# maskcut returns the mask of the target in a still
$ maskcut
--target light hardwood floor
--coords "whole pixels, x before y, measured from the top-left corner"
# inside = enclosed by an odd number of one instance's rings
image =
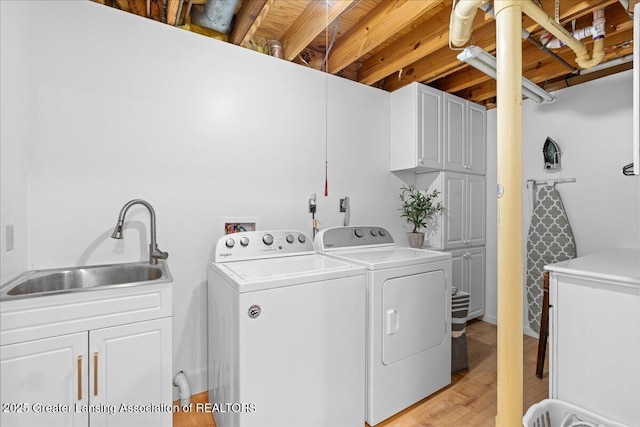
[[[381,423],[376,427],[479,427],[495,425],[496,403],[496,346],[497,338],[495,325],[480,321],[471,321],[467,327],[467,335],[470,369],[453,375],[451,385],[433,395],[428,397]],[[548,357],[543,378],[539,380],[535,375],[537,348],[537,340],[524,335],[523,340],[524,357],[523,361],[524,395],[523,414],[530,405],[548,397]],[[173,423],[174,427],[215,427],[210,413],[186,412],[174,413]],[[192,402],[207,402],[207,392],[193,396]]]

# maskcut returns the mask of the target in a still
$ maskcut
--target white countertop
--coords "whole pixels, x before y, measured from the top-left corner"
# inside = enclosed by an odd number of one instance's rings
[[[600,252],[545,266],[545,269],[555,273],[564,274],[576,275],[590,278],[608,280],[627,284],[640,286],[640,248],[615,248],[604,250]]]

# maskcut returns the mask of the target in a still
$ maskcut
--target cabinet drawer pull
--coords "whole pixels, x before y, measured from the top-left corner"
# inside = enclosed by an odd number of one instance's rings
[[[98,396],[98,352],[95,352],[94,355],[94,396]]]
[[[77,394],[78,396],[78,400],[82,400],[82,355],[79,355],[77,361],[77,372],[78,376],[77,385],[78,392]]]

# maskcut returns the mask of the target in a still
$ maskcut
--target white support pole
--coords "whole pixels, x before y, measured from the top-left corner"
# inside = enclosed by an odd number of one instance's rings
[[[522,238],[522,89],[521,85],[522,67],[522,5],[514,0],[495,0],[497,41],[497,128],[498,182],[505,190],[498,202],[498,305],[497,406],[496,427],[522,426],[523,396],[523,293]]]

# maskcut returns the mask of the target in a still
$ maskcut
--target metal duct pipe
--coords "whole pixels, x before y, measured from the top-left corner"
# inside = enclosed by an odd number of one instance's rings
[[[231,23],[239,0],[207,0],[204,6],[194,6],[191,16],[191,23],[196,25],[214,30],[223,34],[229,34],[231,27]]]

